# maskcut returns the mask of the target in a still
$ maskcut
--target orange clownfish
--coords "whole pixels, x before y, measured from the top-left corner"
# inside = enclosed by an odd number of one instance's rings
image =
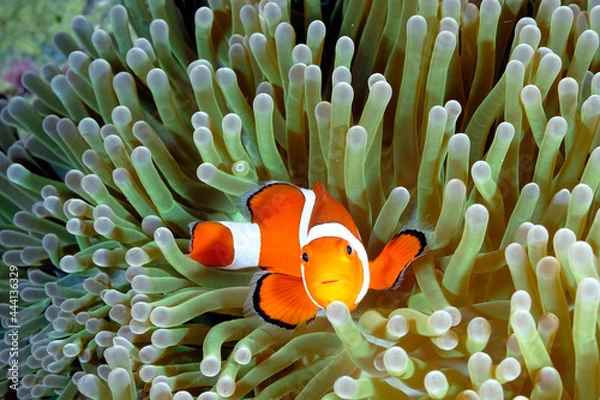
[[[258,266],[263,270],[256,273],[251,283],[252,288],[246,306],[246,314],[256,313],[265,321],[289,330],[314,319],[318,310],[337,300],[343,302],[353,311],[369,289],[382,290],[396,286],[404,269],[426,249],[426,237],[422,232],[412,229],[400,231],[385,247],[375,260],[369,261],[357,228],[349,212],[326,191],[321,183],[315,184],[311,190],[280,182],[271,182],[250,193],[246,200],[251,222],[198,222],[193,225],[189,257],[208,267],[239,269]]]

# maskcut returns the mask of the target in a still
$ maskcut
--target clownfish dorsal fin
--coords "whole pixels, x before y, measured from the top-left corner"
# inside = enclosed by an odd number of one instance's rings
[[[309,226],[313,227],[320,224],[335,222],[343,225],[358,239],[360,239],[360,234],[352,217],[345,207],[331,196],[327,191],[321,182],[317,182],[311,189],[315,194],[316,199],[312,215]]]
[[[275,272],[300,277],[300,225],[306,202],[305,191],[291,184],[282,182],[270,182],[250,193],[246,199],[246,203],[250,216],[251,222],[259,227],[261,236],[259,266],[271,272]]]
[[[369,288],[377,290],[383,290],[398,287],[403,273],[411,262],[426,251],[427,245],[427,239],[425,233],[419,230],[413,229],[406,229],[399,232],[384,248],[377,258],[369,263],[371,278]]]
[[[255,274],[251,282],[251,293],[245,305],[245,314],[251,317],[257,315],[264,321],[287,330],[292,330],[299,326],[307,323],[314,319],[318,310],[317,306],[311,301],[307,294],[301,278],[277,273],[263,271]]]
[[[271,181],[256,188],[243,197],[252,222],[262,223],[266,223],[277,219],[279,223],[287,217],[291,216],[291,214],[298,215],[298,218],[304,204],[304,196],[299,188],[291,184],[283,182]]]

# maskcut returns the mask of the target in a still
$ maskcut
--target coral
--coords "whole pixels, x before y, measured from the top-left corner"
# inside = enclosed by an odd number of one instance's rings
[[[5,82],[9,86],[17,93],[22,94],[24,89],[21,83],[21,78],[24,73],[30,71],[35,72],[36,70],[35,66],[31,60],[27,59],[23,59],[18,61],[13,61],[5,70],[0,77],[1,80]]]
[[[46,63],[64,63],[65,59],[63,55],[52,46],[52,37],[55,33],[69,29],[71,18],[83,12],[92,25],[102,23],[102,17],[112,5],[118,4],[116,0],[92,0],[85,2],[77,0],[58,0],[54,1],[38,0],[24,0],[18,3],[12,2],[1,2],[0,7],[0,77],[0,94],[4,97],[17,94],[25,95],[21,81],[22,74],[27,71],[35,71]]]
[[[223,0],[181,14],[173,2],[126,0],[110,10],[110,31],[92,27],[83,16],[71,20],[72,33],[55,36],[56,47],[69,60],[65,72],[51,65],[23,75],[23,86],[37,97],[31,102],[17,96],[0,104],[0,226],[2,293],[9,300],[0,310],[4,342],[10,346],[0,353],[0,393],[7,394],[15,381],[19,398],[217,399],[222,398],[426,398],[499,399],[521,395],[533,398],[598,398],[598,335],[600,228],[600,96],[599,5],[487,0],[477,4],[457,0],[304,2]],[[352,315],[341,302],[333,302],[311,325],[282,336],[242,315],[253,269],[231,272],[205,267],[187,257],[188,224],[197,220],[245,220],[236,199],[268,178],[309,186],[320,180],[352,213],[372,258],[401,226],[417,221],[433,230],[428,252],[413,263],[400,290],[369,293]]]

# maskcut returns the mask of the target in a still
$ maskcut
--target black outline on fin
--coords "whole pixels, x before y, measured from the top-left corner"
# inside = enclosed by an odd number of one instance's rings
[[[254,214],[250,205],[251,200],[257,195],[268,188],[277,185],[284,185],[293,187],[300,191],[302,190],[302,188],[291,183],[282,181],[271,180],[263,183],[259,186],[249,191],[245,194],[241,196],[243,203],[248,214],[250,220],[253,220]]]
[[[395,289],[399,288],[404,277],[403,276],[414,259],[418,257],[426,250],[427,246],[427,241],[426,237],[424,233],[418,230],[414,229],[405,229],[400,231],[396,234],[392,240],[394,240],[403,234],[407,234],[411,236],[415,237],[419,240],[420,246],[419,250],[412,260],[408,262],[406,266],[401,270],[393,284],[389,289]]]
[[[262,281],[266,278],[272,274],[270,273],[262,276],[257,280],[255,289],[252,295],[253,308],[262,319],[267,322],[275,325],[282,328],[290,330],[296,329],[297,325],[293,325],[273,318],[268,315],[260,306],[260,290],[262,285]]]
[[[427,246],[427,241],[426,237],[424,233],[418,230],[414,229],[407,229],[399,231],[392,240],[396,239],[397,238],[403,234],[408,234],[418,239],[420,243],[420,249],[414,257],[415,258],[419,256],[426,250]]]
[[[189,248],[184,254],[188,255],[193,251],[194,235],[194,231],[197,225],[200,223],[205,222],[203,221],[196,221],[189,224],[188,225],[190,229],[190,243]]]
[[[251,200],[257,195],[264,190],[272,186],[279,184],[288,184],[286,183],[277,181],[273,181],[259,187],[256,191],[249,195],[245,202],[245,205],[251,219],[255,216],[250,205]]]

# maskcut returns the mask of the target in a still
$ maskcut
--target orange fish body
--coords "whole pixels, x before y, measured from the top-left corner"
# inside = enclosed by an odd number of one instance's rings
[[[287,183],[277,182],[262,186],[248,196],[246,204],[250,214],[250,222],[198,222],[192,228],[192,238],[189,256],[205,266],[229,269],[237,269],[260,266],[263,271],[257,272],[252,282],[253,289],[247,305],[247,312],[258,314],[265,321],[290,330],[314,318],[319,308],[325,308],[334,300],[343,301],[352,311],[366,294],[369,288],[379,290],[388,289],[396,285],[403,271],[413,259],[421,254],[426,246],[425,234],[416,230],[404,230],[397,234],[385,247],[378,257],[370,262],[354,221],[346,209],[328,194],[321,183],[315,184],[312,189],[303,189]]]

